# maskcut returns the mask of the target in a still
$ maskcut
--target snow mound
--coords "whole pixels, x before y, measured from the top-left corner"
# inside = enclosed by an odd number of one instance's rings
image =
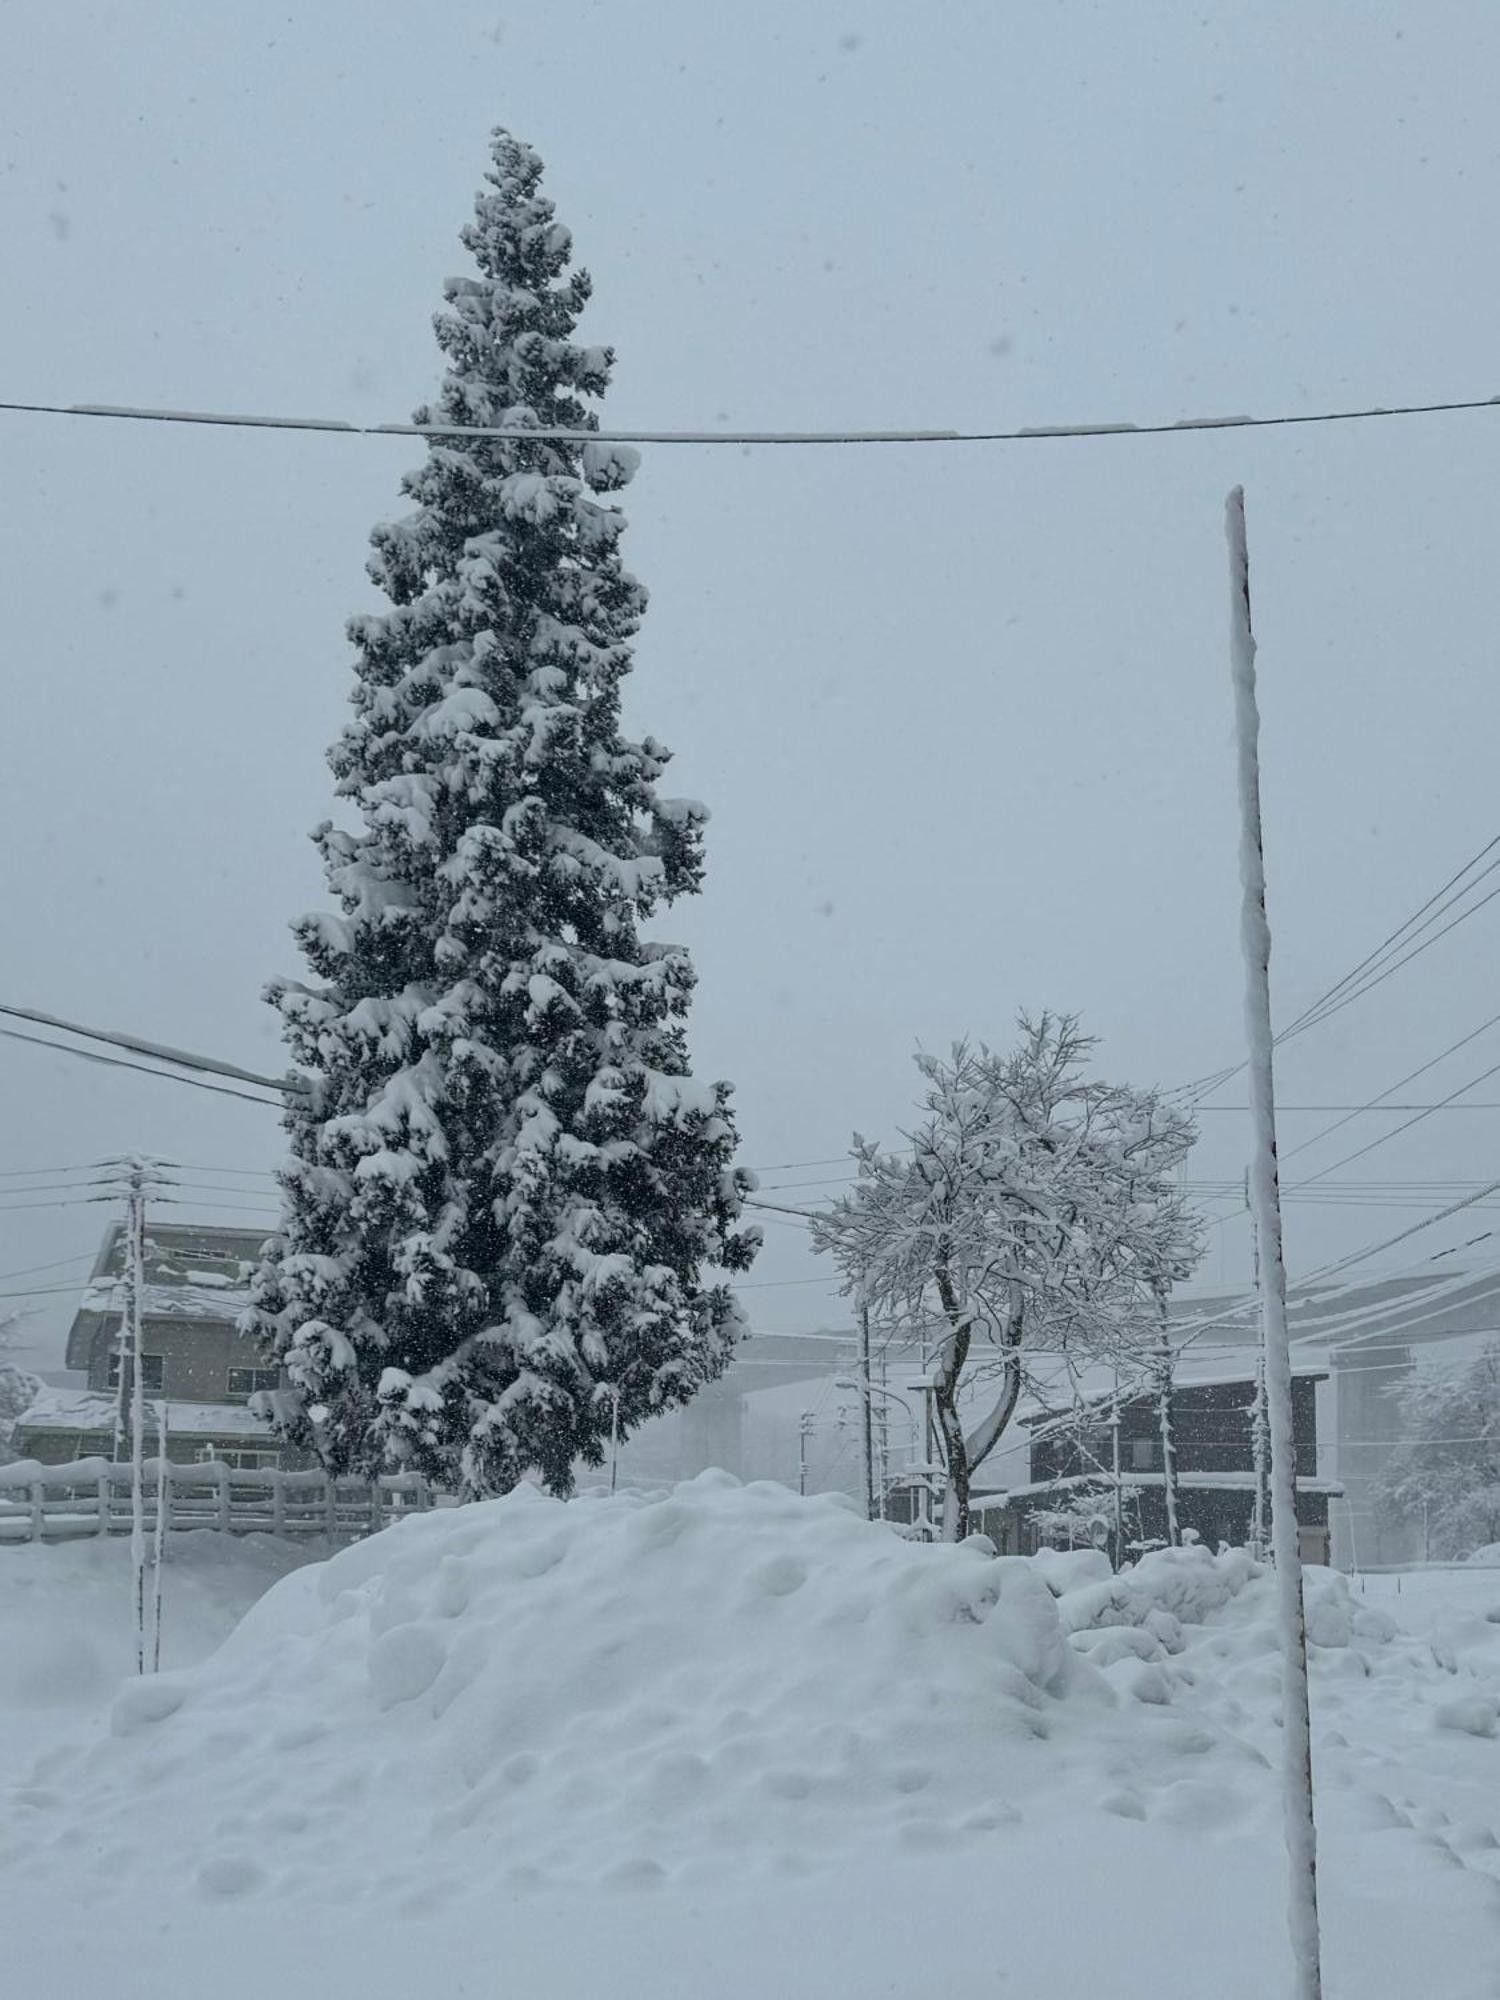
[[[926,1849],[993,1836],[1017,1821],[1018,1802],[1082,1773],[1097,1796],[1101,1733],[1138,1730],[1173,1697],[1173,1680],[1132,1653],[1120,1677],[1089,1662],[1068,1638],[1098,1616],[1177,1622],[1231,1597],[1253,1566],[1195,1550],[1146,1559],[1129,1578],[1052,1593],[1059,1566],[996,1557],[982,1537],[957,1547],[921,1547],[863,1520],[836,1496],[810,1500],[711,1472],[665,1496],[550,1500],[526,1487],[500,1500],[419,1515],[277,1583],[203,1666],[127,1686],[115,1701],[108,1739],[41,1760],[15,1827],[15,1865],[53,1838],[117,1862],[91,1893],[129,1893],[129,1853],[191,1875],[204,1896],[380,1894],[420,1905],[465,1884],[569,1882],[642,1889],[667,1877],[836,1865],[856,1846]]]

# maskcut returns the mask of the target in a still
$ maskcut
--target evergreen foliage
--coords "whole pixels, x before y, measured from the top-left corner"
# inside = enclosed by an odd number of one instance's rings
[[[695,977],[685,950],[643,938],[642,924],[702,881],[704,807],[657,794],[668,751],[621,734],[620,697],[646,595],[619,557],[624,514],[604,499],[633,475],[635,453],[600,442],[536,439],[538,428],[594,429],[613,355],[572,338],[591,287],[545,194],[533,151],[502,131],[465,240],[479,275],[449,280],[435,332],[449,363],[437,401],[416,422],[514,433],[500,440],[439,436],[404,485],[416,511],[374,531],[370,572],[391,608],[355,619],[354,715],[329,755],[339,794],[356,809],[356,831],[325,824],[316,835],[337,909],[294,926],[313,978],[270,986],[305,1092],[290,1099],[285,1225],[257,1276],[248,1324],[286,1366],[292,1389],[271,1403],[278,1426],[336,1470],[411,1467],[485,1493],[530,1473],[564,1493],[577,1460],[599,1464],[610,1436],[688,1398],[726,1364],[743,1324],[723,1274],[749,1267],[759,1234],[738,1224],[750,1176],[734,1167],[729,1085],[693,1080],[684,1028]]]

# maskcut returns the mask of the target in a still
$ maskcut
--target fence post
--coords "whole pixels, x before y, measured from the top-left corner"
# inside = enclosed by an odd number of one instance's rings
[[[232,1522],[229,1469],[223,1461],[214,1461],[214,1468],[217,1480],[217,1528],[222,1532],[230,1532]]]
[[[383,1495],[379,1477],[372,1479],[370,1488],[369,1529],[370,1534],[379,1534],[384,1524]]]
[[[96,1533],[100,1536],[107,1536],[109,1532],[111,1513],[111,1491],[108,1473],[100,1475],[96,1481],[96,1498],[97,1526]]]
[[[333,1474],[329,1473],[325,1475],[325,1525],[327,1537],[330,1541],[338,1539],[337,1483]]]
[[[40,1541],[43,1537],[45,1482],[41,1478],[30,1483],[29,1490],[30,1511],[29,1516],[30,1539]]]
[[[286,1519],[285,1488],[283,1475],[280,1469],[274,1469],[272,1475],[274,1483],[272,1495],[273,1533],[279,1536],[285,1535]]]

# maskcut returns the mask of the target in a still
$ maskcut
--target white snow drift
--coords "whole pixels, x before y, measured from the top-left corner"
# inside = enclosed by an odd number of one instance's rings
[[[1232,1607],[1256,1574],[1244,1555],[1162,1554],[1111,1580],[1096,1557],[996,1561],[985,1543],[923,1549],[862,1521],[839,1499],[802,1502],[781,1488],[708,1474],[664,1498],[549,1501],[526,1487],[499,1501],[417,1517],[275,1585],[216,1656],[198,1668],[127,1685],[113,1703],[110,1740],[44,1757],[11,1822],[20,1866],[51,1832],[78,1858],[144,1846],[213,1897],[273,1889],[296,1895],[394,1893],[418,1903],[478,1881],[648,1884],[669,1875],[836,1865],[859,1850],[1001,1839],[1031,1794],[1083,1785],[1108,1812],[1221,1826],[1271,1805],[1262,1752],[1236,1730],[1230,1710],[1184,1723],[1161,1714],[1184,1688],[1185,1625]],[[1360,1622],[1376,1641],[1389,1628],[1352,1608],[1339,1578],[1321,1591],[1343,1642]],[[127,1889],[130,1871],[115,1863],[88,1890]],[[1239,1641],[1260,1662],[1270,1639],[1256,1623]]]

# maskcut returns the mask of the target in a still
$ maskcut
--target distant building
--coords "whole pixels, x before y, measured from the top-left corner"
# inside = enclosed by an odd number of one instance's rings
[[[975,1527],[995,1540],[1003,1553],[1033,1553],[1038,1546],[1108,1540],[1115,1515],[1114,1398],[1100,1396],[1069,1410],[1037,1410],[1021,1420],[1029,1432],[1030,1481],[974,1498]],[[1252,1420],[1254,1377],[1239,1374],[1213,1379],[1197,1378],[1173,1389],[1178,1524],[1210,1547],[1245,1545],[1252,1537],[1256,1485]],[[1128,1546],[1164,1542],[1167,1528],[1165,1482],[1157,1400],[1153,1394],[1138,1392],[1119,1399],[1119,1482]],[[1321,1369],[1298,1369],[1293,1382],[1293,1414],[1297,1464],[1297,1515],[1303,1560],[1325,1564],[1329,1558],[1329,1500],[1343,1494],[1338,1482],[1318,1477],[1317,1386],[1327,1375]]]
[[[280,1387],[282,1377],[235,1324],[248,1299],[248,1283],[266,1232],[152,1221],[149,1225],[142,1318],[142,1388],[148,1408],[148,1452],[155,1454],[159,1410],[166,1411],[168,1458],[183,1463],[212,1458],[240,1467],[302,1464],[305,1458],[282,1447],[248,1406],[254,1392]],[[119,1339],[125,1250],[123,1225],[108,1230],[68,1336],[66,1364],[87,1378],[83,1388],[46,1386],[18,1420],[10,1447],[21,1456],[50,1464],[114,1453],[121,1399]],[[127,1356],[123,1392],[127,1409],[133,1385]]]

